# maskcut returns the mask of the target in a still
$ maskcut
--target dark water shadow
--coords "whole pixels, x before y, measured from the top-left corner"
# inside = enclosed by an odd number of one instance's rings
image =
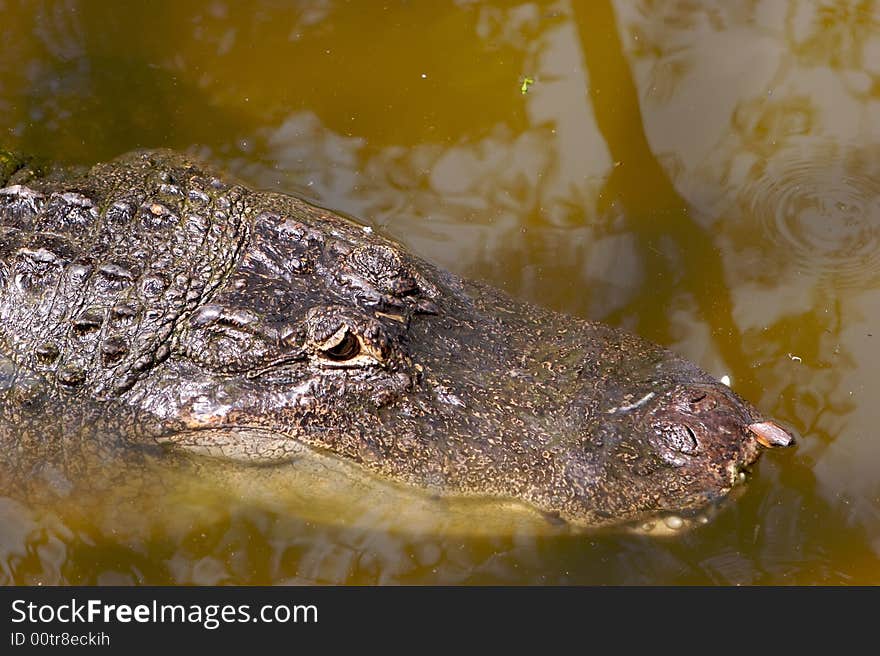
[[[258,124],[246,115],[217,105],[186,70],[179,75],[153,60],[141,42],[177,37],[163,33],[160,17],[153,6],[132,7],[127,13],[108,11],[99,3],[49,2],[18,8],[15,17],[16,29],[29,34],[27,47],[19,45],[22,51],[5,53],[27,71],[14,82],[21,87],[13,116],[11,148],[58,162],[91,164],[136,148],[163,147],[186,149],[196,144],[223,145],[236,143],[238,138],[253,131]]]
[[[639,333],[663,343],[671,342],[669,320],[664,321],[673,300],[684,292],[693,297],[705,322],[710,325],[713,341],[739,384],[753,383],[753,376],[742,348],[740,332],[732,315],[732,302],[726,285],[720,250],[704,227],[691,217],[691,207],[678,193],[653,153],[645,135],[637,91],[620,41],[615,13],[609,1],[571,4],[590,81],[589,96],[597,125],[616,165],[606,182],[603,195],[609,201],[616,200],[624,207],[625,221],[636,239],[647,269],[655,274],[628,306],[638,308]],[[608,316],[609,321],[620,322],[626,309]]]

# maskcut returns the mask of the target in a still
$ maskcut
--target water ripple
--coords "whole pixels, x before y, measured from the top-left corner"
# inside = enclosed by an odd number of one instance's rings
[[[760,223],[764,237],[783,250],[783,255],[805,272],[812,272],[831,280],[838,286],[863,288],[880,281],[880,149],[844,148],[830,144],[818,147],[791,147],[780,151],[740,191],[740,205]]]

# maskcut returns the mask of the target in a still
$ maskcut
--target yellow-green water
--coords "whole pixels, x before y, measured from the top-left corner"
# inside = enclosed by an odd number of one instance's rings
[[[575,315],[611,322],[669,346],[719,376],[728,375],[739,393],[804,435],[796,451],[766,454],[742,494],[706,525],[671,539],[608,533],[576,534],[523,515],[494,530],[490,508],[451,508],[381,487],[343,491],[361,501],[349,506],[316,483],[314,499],[268,495],[241,485],[212,486],[210,476],[133,504],[110,498],[80,506],[75,499],[49,509],[0,498],[0,582],[5,583],[779,583],[880,583],[880,164],[880,9],[872,2],[757,1],[363,2],[0,2],[0,144],[66,162],[90,163],[139,147],[168,146],[200,154],[255,186],[293,192],[371,223],[419,254],[460,274],[490,281],[514,295]]]

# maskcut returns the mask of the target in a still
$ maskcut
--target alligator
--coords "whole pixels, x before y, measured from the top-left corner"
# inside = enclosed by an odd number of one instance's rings
[[[182,153],[155,150],[134,152],[89,168],[51,168],[6,152],[0,161],[0,475],[8,488],[36,476],[41,463],[51,460],[71,478],[78,472],[74,453],[98,427],[127,447],[159,453],[192,453],[262,465],[293,466],[305,449],[350,463],[380,479],[446,497],[483,497],[512,500],[574,525],[596,527],[697,510],[727,495],[764,448],[790,445],[794,437],[715,378],[671,351],[613,327],[535,307],[481,282],[463,279],[433,265],[360,223],[287,194],[253,190]]]

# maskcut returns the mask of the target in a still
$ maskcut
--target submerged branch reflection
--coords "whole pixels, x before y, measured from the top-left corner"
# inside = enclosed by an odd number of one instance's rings
[[[606,183],[603,194],[619,201],[625,209],[625,218],[651,273],[634,305],[642,317],[650,317],[650,321],[640,321],[640,331],[668,343],[670,336],[667,328],[657,332],[657,318],[666,316],[675,296],[685,289],[694,299],[704,320],[711,326],[712,337],[737,381],[747,385],[754,380],[742,348],[739,329],[732,316],[732,306],[719,249],[703,226],[690,216],[691,207],[678,193],[654,155],[644,133],[638,97],[617,32],[617,22],[610,2],[594,2],[589,4],[573,3],[574,19],[579,28],[583,52],[590,75],[590,96],[596,122],[606,141],[616,167]]]

